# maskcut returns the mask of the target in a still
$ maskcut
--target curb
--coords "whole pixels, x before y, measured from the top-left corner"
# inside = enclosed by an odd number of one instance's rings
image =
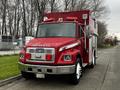
[[[0,87],[13,82],[22,78],[22,77],[23,76],[19,75],[17,76],[16,76],[3,80],[0,81]]]

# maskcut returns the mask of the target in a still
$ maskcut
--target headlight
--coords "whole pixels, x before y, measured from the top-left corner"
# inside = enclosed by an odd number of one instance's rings
[[[72,56],[70,55],[64,55],[64,61],[71,61],[72,60]]]

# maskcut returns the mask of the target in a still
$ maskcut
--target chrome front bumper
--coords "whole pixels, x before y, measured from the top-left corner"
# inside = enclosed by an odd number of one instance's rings
[[[75,72],[75,65],[61,66],[54,66],[42,65],[38,65],[24,64],[19,62],[18,65],[19,63],[19,68],[21,71],[33,73],[47,74],[59,74],[57,75],[62,74],[71,74]]]

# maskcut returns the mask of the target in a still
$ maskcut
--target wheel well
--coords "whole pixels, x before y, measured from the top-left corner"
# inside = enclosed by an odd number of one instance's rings
[[[82,58],[80,54],[77,54],[77,58],[80,58],[80,63],[82,66],[83,60],[82,62]]]

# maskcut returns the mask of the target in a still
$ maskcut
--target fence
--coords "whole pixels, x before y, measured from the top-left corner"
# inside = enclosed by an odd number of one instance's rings
[[[0,36],[0,55],[5,55],[18,54],[20,50],[20,46],[19,45],[18,40],[13,40],[13,37],[11,36]]]
[[[11,54],[15,54],[19,53],[19,52],[23,46],[23,39],[22,38],[16,39],[14,39],[14,41],[12,36],[0,36],[0,55],[3,55],[6,54],[4,55],[8,54],[6,55]],[[26,44],[31,40],[34,38],[30,36],[26,36],[25,39],[25,44]]]

